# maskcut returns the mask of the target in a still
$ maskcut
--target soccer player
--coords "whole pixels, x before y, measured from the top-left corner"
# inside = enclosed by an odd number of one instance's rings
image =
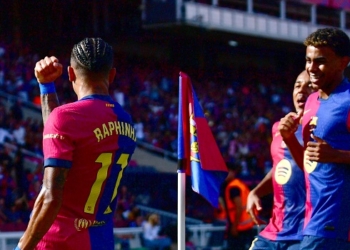
[[[62,66],[55,57],[46,57],[36,63],[35,72],[39,85],[43,102],[43,111],[44,127],[43,138],[44,160],[44,177],[41,191],[35,203],[29,224],[18,244],[17,249],[25,250],[30,249],[97,249],[114,249],[113,225],[112,219],[116,205],[116,198],[119,184],[121,179],[135,148],[135,134],[130,115],[124,111],[120,105],[112,100],[108,92],[109,85],[113,80],[117,70],[113,66],[113,48],[100,38],[86,38],[74,46],[71,52],[70,66],[68,68],[68,75],[79,101],[56,107],[57,100],[53,81],[62,74]]]
[[[273,162],[273,168],[255,188],[248,194],[247,209],[256,224],[260,225],[254,213],[255,210],[261,210],[260,198],[273,192],[274,201],[271,219],[267,225],[253,241],[250,250],[268,249],[272,249],[298,250],[302,236],[301,232],[303,227],[305,207],[305,184],[304,173],[294,161],[278,130],[279,121],[273,125],[272,132],[272,141],[270,149]],[[294,86],[293,95],[293,102],[296,112],[302,112],[306,101],[308,97],[312,92],[309,74],[305,70],[297,76]],[[301,124],[300,124],[295,134],[299,142],[302,143]]]
[[[306,204],[303,237],[300,249],[350,249],[349,239],[350,219],[349,213],[350,199],[350,126],[350,83],[344,76],[344,71],[350,61],[350,39],[341,29],[331,28],[321,28],[310,34],[304,41],[306,48],[306,69],[309,74],[312,85],[316,87],[319,91],[310,95],[306,103],[302,118],[302,131],[304,143],[304,149],[297,141],[294,133],[301,115],[289,114],[282,118],[279,126],[279,130],[285,142],[291,151],[294,158],[304,169],[306,184]]]

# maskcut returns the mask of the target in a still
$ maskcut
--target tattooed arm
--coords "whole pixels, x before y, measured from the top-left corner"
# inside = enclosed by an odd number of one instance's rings
[[[57,58],[53,56],[49,57],[46,57],[36,63],[34,71],[36,77],[38,82],[39,82],[39,86],[41,94],[41,98],[42,114],[44,125],[48,117],[52,110],[58,106],[59,106],[59,103],[55,87],[53,82],[60,76],[62,75],[62,66],[59,62]]]
[[[45,167],[44,174],[43,185],[34,205],[30,220],[27,228],[20,240],[16,249],[27,250],[31,250],[35,248],[38,243],[50,228],[54,221],[60,209],[62,202],[63,190],[69,169],[57,167],[49,167]],[[44,125],[51,111],[59,105],[58,99],[53,81],[55,81],[62,73],[62,65],[59,63],[57,58],[52,56],[53,57],[46,57],[36,63],[34,70],[35,75],[39,84],[41,96],[42,114]]]
[[[40,99],[41,97],[41,105],[42,111],[43,123],[45,124],[48,117],[53,110],[55,108],[59,106],[59,103],[58,98],[56,93],[51,93],[49,94],[41,94]]]
[[[18,245],[21,250],[32,250],[37,244],[49,229],[54,221],[58,213],[62,203],[63,190],[66,179],[69,169],[56,167],[46,167],[44,171],[44,176],[43,185],[38,197],[35,202],[30,221],[26,230],[24,234],[20,240]]]

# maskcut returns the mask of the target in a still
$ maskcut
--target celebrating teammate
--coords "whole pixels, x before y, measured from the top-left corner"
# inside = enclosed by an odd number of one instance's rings
[[[312,85],[318,88],[318,92],[311,94],[306,102],[302,120],[302,129],[304,144],[304,149],[297,141],[294,133],[301,115],[289,114],[280,121],[279,130],[285,142],[291,150],[294,157],[304,169],[306,184],[306,206],[305,221],[303,233],[304,237],[301,243],[300,249],[350,249],[349,238],[349,232],[350,218],[349,213],[350,195],[350,114],[350,83],[344,76],[344,71],[350,61],[350,39],[341,29],[331,28],[324,28],[317,30],[309,35],[304,42],[306,49],[306,69],[309,74]]]
[[[273,125],[272,132],[271,154],[273,161],[273,168],[255,188],[249,193],[247,205],[247,210],[257,225],[259,223],[254,213],[254,209],[261,210],[260,198],[273,192],[274,199],[272,216],[269,223],[265,228],[254,240],[250,249],[254,250],[263,249],[276,249],[295,250],[299,249],[300,242],[302,238],[301,232],[303,227],[305,204],[305,181],[303,172],[294,161],[291,154],[283,141],[278,129],[279,121]],[[297,113],[302,112],[306,101],[312,90],[308,73],[304,70],[297,78],[294,85],[293,96],[293,103]],[[295,134],[299,142],[302,143],[301,124],[300,124]]]
[[[42,188],[34,207],[28,227],[18,244],[17,249],[25,250],[30,249],[114,249],[113,224],[112,219],[116,205],[116,198],[119,184],[125,169],[135,149],[135,133],[130,116],[109,95],[108,89],[116,74],[116,70],[113,66],[113,60],[114,56],[112,47],[100,38],[86,38],[74,46],[71,52],[71,57],[68,75],[79,101],[59,106],[53,81],[62,74],[62,66],[55,57],[46,57],[36,63],[35,72],[40,87],[44,122],[43,142],[44,154],[44,176]]]

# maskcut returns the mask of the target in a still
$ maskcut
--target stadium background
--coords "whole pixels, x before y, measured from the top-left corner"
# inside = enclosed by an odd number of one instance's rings
[[[66,67],[69,61],[69,52],[73,44],[88,36],[99,36],[111,43],[116,51],[115,65],[118,72],[115,82],[111,86],[111,94],[118,100],[122,100],[126,109],[131,113],[140,133],[137,152],[123,179],[123,185],[128,189],[127,202],[120,207],[124,212],[139,204],[169,212],[176,213],[177,193],[176,170],[178,74],[182,70],[191,76],[193,85],[207,116],[210,125],[225,160],[242,162],[244,178],[251,187],[257,184],[271,167],[269,149],[271,125],[293,108],[291,94],[295,78],[304,67],[304,49],[303,43],[286,39],[273,39],[248,32],[244,33],[214,28],[202,23],[198,25],[188,25],[175,10],[182,1],[156,0],[48,1],[8,1],[0,0],[0,48],[1,128],[10,134],[11,139],[2,142],[0,160],[2,173],[0,177],[1,205],[1,231],[22,230],[36,194],[37,185],[42,177],[40,164],[42,127],[38,105],[38,92],[33,74],[35,60],[47,55],[56,55]],[[279,1],[245,0],[203,1],[183,1],[206,6],[248,12],[249,3],[253,3],[252,15],[260,15],[280,18],[280,2],[287,3],[287,19],[298,21],[300,25],[333,26],[350,29],[349,4],[341,1],[294,0]],[[186,216],[211,223],[215,218],[213,208],[200,196],[192,191],[188,180],[186,195]],[[61,103],[74,101],[75,97],[65,74],[56,84]],[[266,197],[266,210],[264,216],[268,219],[271,197]],[[317,8],[317,19],[311,20],[312,5]],[[180,15],[184,15],[186,9],[180,8]],[[22,226],[14,225],[19,221],[23,222]]]

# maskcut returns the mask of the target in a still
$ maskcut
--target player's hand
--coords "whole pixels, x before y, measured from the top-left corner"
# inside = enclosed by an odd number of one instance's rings
[[[259,211],[262,210],[260,198],[256,195],[254,191],[251,191],[248,196],[247,201],[246,210],[250,215],[250,216],[256,225],[260,225],[261,224],[259,219],[256,216],[254,212],[255,210]]]
[[[281,118],[280,122],[278,126],[278,129],[283,139],[287,139],[291,136],[296,132],[301,119],[303,114],[303,112],[296,113],[294,112],[290,112],[290,113],[285,116],[286,117]]]
[[[43,84],[45,83],[54,82],[58,77],[62,75],[62,70],[63,66],[59,62],[59,61],[56,57],[52,56],[50,57],[46,57],[43,59],[37,62],[34,69],[34,72],[38,82]]]
[[[305,153],[305,159],[307,160],[319,162],[334,162],[337,157],[337,150],[336,150],[330,146],[327,142],[316,136],[311,134],[312,139],[316,140],[314,141],[309,141],[306,148]]]

